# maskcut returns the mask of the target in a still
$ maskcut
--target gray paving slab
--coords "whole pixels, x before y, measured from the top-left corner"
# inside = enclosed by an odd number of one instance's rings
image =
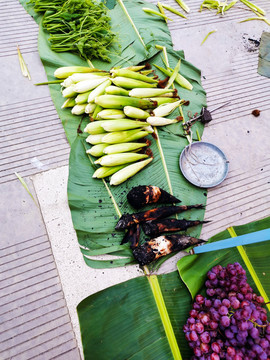
[[[47,87],[34,87],[33,83],[47,80],[37,49],[38,26],[22,7],[17,0],[1,1],[0,2],[0,68],[6,70],[1,72],[0,125],[0,218],[2,227],[0,249],[0,359],[65,359],[76,360],[80,358],[78,346],[82,352],[76,306],[86,296],[122,281],[143,275],[137,266],[122,269],[104,270],[91,269],[84,264],[72,224],[66,196],[69,147]],[[207,102],[210,109],[223,102],[230,101],[228,106],[215,112],[213,120],[205,129],[203,140],[214,143],[223,149],[230,161],[229,175],[222,185],[208,191],[206,219],[215,220],[203,227],[202,236],[206,238],[227,227],[263,218],[269,214],[269,161],[268,121],[270,114],[270,80],[257,74],[258,49],[253,40],[259,41],[262,31],[269,31],[269,27],[263,22],[238,23],[250,14],[239,4],[224,17],[213,16],[213,12],[198,13],[200,0],[187,0],[191,10],[188,20],[180,19],[175,14],[170,14],[174,21],[169,24],[175,49],[183,49],[187,59],[202,70],[202,81],[207,93]],[[16,47],[18,43],[32,75],[32,82],[22,76],[19,68]],[[15,170],[23,176],[38,201],[37,208],[15,175]],[[175,270],[176,261],[184,254],[180,254],[162,266],[160,272]],[[255,2],[270,14],[270,2],[266,0],[258,0]],[[250,113],[255,108],[261,109],[261,116],[255,119]],[[217,29],[202,46],[202,40],[208,32]],[[175,6],[174,0],[165,0],[167,4]]]

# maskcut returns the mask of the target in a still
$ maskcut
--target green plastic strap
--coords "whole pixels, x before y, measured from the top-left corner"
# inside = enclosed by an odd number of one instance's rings
[[[247,255],[243,246],[237,246],[237,248],[240,254],[254,281],[261,296],[263,297],[267,307],[270,312],[270,306],[269,299],[257,275]],[[227,229],[232,238],[237,236],[237,235],[233,227],[230,227]]]
[[[172,352],[174,360],[182,360],[182,357],[175,336],[166,307],[162,293],[159,284],[158,279],[156,275],[148,275],[147,277],[156,302],[157,307],[160,315],[165,332]]]

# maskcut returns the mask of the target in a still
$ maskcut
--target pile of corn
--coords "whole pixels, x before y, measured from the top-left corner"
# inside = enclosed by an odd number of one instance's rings
[[[112,175],[110,185],[118,185],[134,175],[153,160],[146,153],[138,153],[149,145],[149,141],[141,142],[148,134],[154,131],[152,126],[161,126],[176,123],[179,119],[167,119],[166,117],[182,103],[175,89],[163,88],[157,88],[159,82],[154,76],[148,76],[153,71],[143,70],[145,66],[134,66],[129,68],[113,69],[109,72],[78,66],[58,68],[54,74],[56,78],[65,80],[61,83],[63,97],[67,98],[61,108],[72,108],[71,112],[76,115],[89,114],[90,120],[84,131],[89,134],[86,141],[93,146],[86,153],[99,158],[94,162],[100,166],[93,175],[94,178],[104,178]]]

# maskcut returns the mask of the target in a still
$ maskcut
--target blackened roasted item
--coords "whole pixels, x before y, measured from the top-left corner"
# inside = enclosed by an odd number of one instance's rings
[[[140,228],[139,224],[135,224],[131,226],[130,226],[123,239],[121,243],[122,246],[125,243],[130,242],[130,246],[133,250],[134,247],[137,247],[140,239]]]
[[[152,239],[137,247],[133,249],[133,253],[134,257],[138,262],[142,266],[147,265],[161,257],[177,251],[183,250],[191,246],[199,244],[205,241],[204,240],[184,235],[176,234],[171,234],[173,235],[162,236]]]
[[[138,186],[131,189],[127,196],[128,201],[134,208],[138,209],[148,204],[157,203],[165,203],[170,204],[177,203],[181,202],[181,201],[164,190],[156,186],[150,186],[152,185],[148,186]]]
[[[125,229],[129,227],[134,224],[136,224],[147,221],[153,221],[158,219],[163,218],[185,211],[196,208],[198,209],[202,209],[204,205],[200,204],[195,204],[197,205],[193,205],[171,206],[161,207],[148,210],[149,211],[140,212],[132,214],[123,214],[116,225],[115,229],[118,230]]]
[[[161,220],[153,221],[149,221],[142,224],[143,230],[146,235],[152,236],[156,236],[164,232],[183,231],[190,227],[196,226],[203,223],[207,223],[209,221],[205,221],[193,220],[195,221],[182,219],[183,220],[173,219],[163,219]]]

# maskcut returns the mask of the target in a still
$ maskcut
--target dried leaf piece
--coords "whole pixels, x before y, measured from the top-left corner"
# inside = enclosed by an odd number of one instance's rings
[[[17,46],[17,51],[19,59],[19,61],[21,69],[23,76],[28,77],[29,80],[31,80],[31,77],[29,71],[25,62],[21,53],[18,44]]]

